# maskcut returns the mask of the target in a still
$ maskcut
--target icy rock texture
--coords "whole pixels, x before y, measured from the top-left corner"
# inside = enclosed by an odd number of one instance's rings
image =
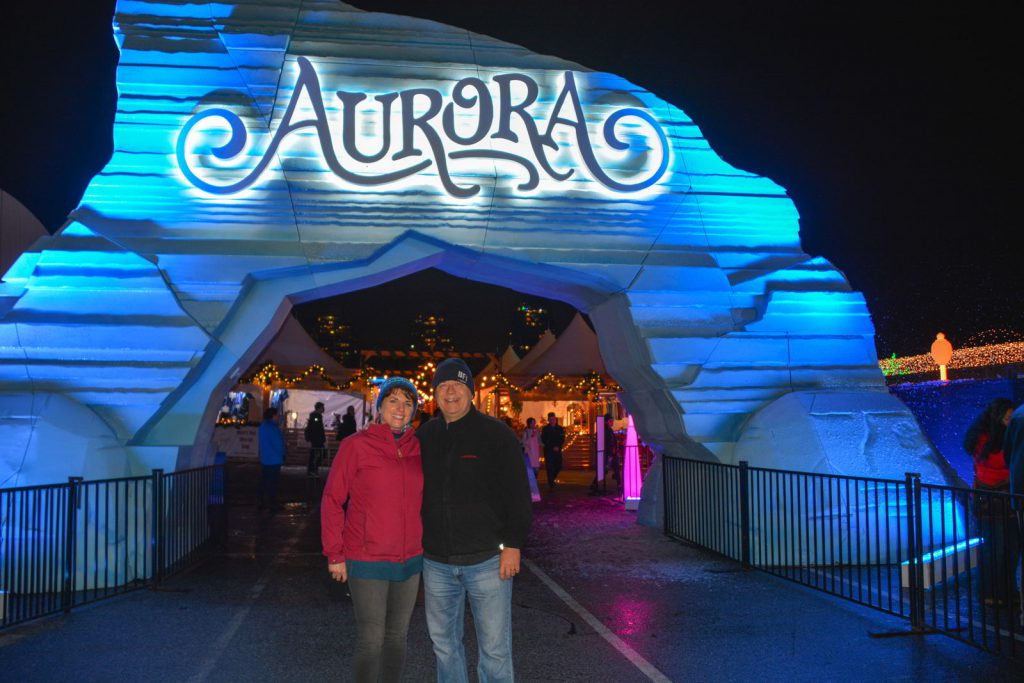
[[[718,157],[687,114],[624,79],[435,22],[367,12],[333,1],[296,0],[196,3],[120,0],[113,33],[121,51],[114,153],[60,233],[37,243],[14,263],[0,288],[5,312],[0,320],[0,379],[4,392],[63,395],[102,418],[115,440],[150,461],[193,467],[208,462],[215,415],[223,394],[279,329],[293,304],[367,287],[427,268],[566,301],[592,316],[605,365],[622,386],[641,435],[665,454],[731,461],[749,417],[791,391],[884,392],[865,301],[830,263],[801,252],[796,209],[783,189],[767,179],[733,168]],[[417,88],[434,90],[449,102],[456,82],[477,77],[498,98],[500,77],[522,73],[539,89],[525,119],[510,115],[520,140],[547,129],[561,90],[570,79],[576,84],[584,119],[610,174],[621,179],[641,178],[661,156],[667,163],[654,184],[641,192],[611,191],[573,151],[550,152],[559,179],[544,170],[535,190],[520,189],[529,179],[521,164],[495,158],[471,164],[454,152],[492,152],[493,134],[477,147],[450,142],[440,157],[414,125],[410,129],[422,153],[409,158],[434,164],[397,183],[367,186],[340,180],[326,162],[313,127],[289,133],[252,187],[230,195],[204,191],[187,180],[182,160],[208,170],[207,181],[225,186],[255,168],[288,114],[301,74],[315,69],[334,135],[342,116],[337,91],[368,94],[360,106],[376,113],[379,95]],[[194,116],[218,108],[232,111],[249,137],[230,160],[214,157],[232,139],[221,118],[202,151],[178,155],[179,136]],[[40,452],[13,438],[2,444],[3,477],[42,483],[29,461]],[[614,125],[625,152],[601,138],[605,123],[624,107],[643,112],[665,136],[665,154],[636,118]],[[881,461],[870,445],[833,456],[844,469],[868,474]],[[84,445],[45,473],[55,480],[82,472],[81,460],[97,451]],[[456,197],[441,185],[441,159],[456,186],[480,186],[473,197]],[[364,155],[381,148],[379,138],[358,138]],[[554,135],[565,148],[573,138],[564,122]],[[397,125],[388,164],[404,142]],[[316,118],[308,107],[291,117],[292,123]],[[793,461],[814,462],[814,453]]]
[[[877,478],[903,480],[907,472],[920,474],[924,482],[945,484],[950,474],[924,436],[907,407],[887,392],[804,392],[790,392],[753,415],[737,445],[730,465],[746,459],[752,466],[850,476],[864,476],[866,472]]]

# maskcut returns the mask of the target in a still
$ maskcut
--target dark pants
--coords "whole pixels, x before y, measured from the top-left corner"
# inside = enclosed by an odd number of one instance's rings
[[[326,447],[323,445],[315,445],[311,444],[309,450],[309,457],[307,467],[307,474],[316,474],[320,465],[326,457],[327,451]]]
[[[985,541],[980,550],[980,589],[983,599],[993,601],[1009,603],[1016,593],[1015,571],[1019,555],[1020,537],[1016,517],[1002,513],[998,510],[993,514],[982,514],[977,517],[979,533]]]
[[[618,455],[613,451],[607,454],[605,458],[605,466],[604,477],[606,480],[610,473],[615,481],[617,487],[621,487],[618,460]],[[592,490],[597,490],[600,484],[604,484],[604,480],[599,480],[595,465],[595,477],[591,485]]]
[[[407,632],[418,592],[420,575],[416,574],[405,581],[391,581],[350,577],[348,581],[357,625],[357,639],[353,664],[353,678],[356,683],[369,683],[401,681],[406,655]]]
[[[281,465],[263,465],[261,471],[261,475],[257,492],[258,506],[261,509],[265,508],[278,509],[278,485],[281,469]]]
[[[555,486],[555,480],[562,469],[563,460],[561,451],[554,451],[550,449],[545,449],[545,467],[549,488]]]

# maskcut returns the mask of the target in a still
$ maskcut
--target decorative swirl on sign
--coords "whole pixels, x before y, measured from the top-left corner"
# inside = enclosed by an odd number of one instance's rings
[[[638,108],[626,108],[615,111],[607,118],[603,126],[603,136],[607,144],[615,150],[629,150],[630,144],[621,140],[615,135],[615,126],[622,119],[629,116],[637,117],[647,123],[657,135],[661,149],[661,160],[658,168],[644,180],[634,183],[625,183],[613,179],[605,172],[593,157],[593,151],[587,146],[582,146],[582,151],[589,170],[599,182],[612,189],[623,192],[635,192],[648,188],[658,181],[668,168],[669,160],[669,143],[666,135],[654,117],[646,111]]]
[[[269,164],[270,155],[265,155],[249,175],[236,183],[225,186],[214,185],[203,180],[193,171],[188,162],[187,141],[189,135],[196,125],[208,118],[218,117],[226,121],[230,128],[230,138],[223,146],[210,148],[210,153],[219,159],[228,160],[238,155],[244,148],[248,138],[246,129],[241,118],[232,111],[221,108],[212,108],[194,116],[185,125],[179,135],[176,147],[177,163],[183,174],[195,187],[213,194],[231,194],[247,187]]]
[[[520,164],[526,171],[529,177],[527,181],[519,184],[516,188],[521,191],[529,191],[535,189],[539,184],[540,177],[536,166],[520,156],[505,152],[494,150],[483,150],[475,151],[472,150],[468,151],[460,151],[452,152],[448,156],[452,159],[482,158],[509,161]]]
[[[322,157],[330,170],[338,177],[355,185],[370,186],[387,184],[418,173],[431,165],[432,161],[427,159],[396,171],[375,175],[364,175],[353,172],[342,165],[335,153],[319,83],[315,70],[306,58],[301,57],[297,60],[300,74],[293,91],[291,100],[271,141],[257,165],[242,179],[229,185],[215,185],[202,180],[192,170],[188,163],[187,146],[187,137],[198,122],[210,116],[218,116],[228,121],[232,131],[231,138],[227,144],[211,150],[217,158],[228,159],[237,155],[245,145],[246,135],[240,117],[225,109],[215,108],[198,114],[187,122],[179,136],[176,150],[178,163],[184,175],[198,188],[213,194],[231,194],[251,186],[267,167],[285,137],[297,130],[311,127],[316,131]],[[302,90],[307,92],[313,111],[313,117],[301,120],[294,119]]]

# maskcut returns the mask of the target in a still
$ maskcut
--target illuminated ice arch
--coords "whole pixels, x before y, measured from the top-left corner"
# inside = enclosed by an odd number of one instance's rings
[[[641,107],[622,107],[610,113],[598,127],[600,135],[594,140],[573,71],[564,71],[555,87],[558,94],[549,108],[539,104],[541,85],[527,73],[496,73],[488,83],[473,75],[457,80],[447,96],[435,88],[417,87],[374,95],[372,107],[365,92],[336,91],[337,106],[325,103],[320,79],[310,59],[297,57],[297,75],[284,111],[263,151],[249,150],[249,134],[242,118],[229,108],[213,107],[198,112],[185,123],[176,142],[176,160],[183,177],[202,192],[229,196],[251,187],[264,174],[277,154],[284,154],[289,137],[307,134],[308,144],[316,146],[320,159],[335,177],[352,188],[388,186],[433,168],[444,191],[453,198],[468,199],[480,193],[480,183],[456,181],[460,164],[471,175],[479,173],[482,164],[507,163],[519,168],[517,190],[523,194],[538,190],[542,179],[559,183],[582,171],[609,192],[632,194],[654,187],[669,168],[671,150],[666,134],[655,117]],[[606,170],[607,160],[623,165],[622,153],[632,178]],[[252,167],[232,168],[229,163],[252,155],[258,159]],[[229,175],[234,171],[242,177],[224,183],[203,174]]]
[[[38,420],[41,394],[62,396],[102,421],[117,447],[93,470],[114,476],[209,463],[213,402],[271,336],[292,304],[378,284],[425,267],[573,303],[594,320],[608,369],[623,386],[640,435],[659,452],[732,462],[756,435],[803,435],[800,421],[819,408],[793,404],[780,414],[768,409],[787,397],[849,395],[847,416],[821,423],[820,435],[882,415],[900,427],[901,439],[863,439],[864,448],[840,459],[828,439],[800,439],[797,469],[886,476],[896,462],[934,482],[943,478],[909,412],[889,402],[873,345],[873,329],[863,298],[829,262],[802,253],[796,209],[780,186],[724,163],[685,113],[624,79],[432,22],[362,12],[339,3],[281,0],[271,6],[161,2],[120,2],[115,34],[121,47],[113,157],[91,183],[67,226],[22,256],[4,278],[0,378],[10,411],[0,415],[0,475],[31,484],[31,458],[78,463],[58,440],[15,438]],[[442,92],[442,106],[431,120],[436,130],[461,81],[466,99],[476,90],[465,78],[475,73],[499,103],[501,74],[526,74],[538,85],[538,101],[528,107],[540,141],[553,115],[567,120],[550,131],[560,150],[546,158],[557,173],[575,172],[561,182],[539,169],[540,185],[524,195],[515,185],[531,180],[513,161],[452,175],[452,184],[481,189],[470,199],[454,198],[442,185],[435,166],[384,186],[344,184],[323,163],[317,126],[330,128],[332,148],[345,163],[343,100],[324,93],[325,118],[317,119],[306,87],[293,99],[302,56],[323,81],[368,95],[355,106],[357,151],[373,157],[373,121],[384,109],[377,96],[394,92],[392,154],[402,149],[401,92],[415,86]],[[242,119],[248,142],[231,133],[230,119],[207,114],[186,136],[221,129],[203,142],[227,159],[201,153],[198,166],[219,165],[204,181],[234,184],[259,163],[282,122],[317,122],[286,134],[258,181],[233,195],[205,192],[186,182],[175,149],[188,120],[218,106]],[[573,94],[565,89],[571,73],[601,168],[620,182],[658,181],[637,193],[612,190],[591,176],[579,150]],[[473,140],[478,107],[454,107],[457,135]],[[620,165],[607,161],[602,126],[630,145]],[[769,467],[783,464],[781,448],[753,448],[752,464]],[[481,146],[499,150],[500,103]],[[413,126],[422,159],[434,163],[423,129]],[[530,140],[524,117],[513,115],[510,124],[522,143]],[[644,502],[657,499],[657,467],[645,483]],[[612,116],[630,108],[650,112],[657,129],[637,117]],[[526,86],[510,80],[510,107],[524,100]],[[369,163],[350,167],[363,175],[380,172]],[[414,96],[413,104],[430,108],[430,96]],[[670,152],[659,157],[660,129]]]

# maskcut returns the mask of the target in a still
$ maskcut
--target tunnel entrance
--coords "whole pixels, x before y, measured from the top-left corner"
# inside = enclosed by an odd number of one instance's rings
[[[211,396],[216,414],[211,450],[225,454],[229,461],[256,462],[256,426],[263,410],[271,405],[280,411],[279,421],[286,438],[289,464],[307,464],[308,447],[303,434],[315,401],[325,403],[323,422],[327,429],[325,466],[337,449],[343,412],[350,406],[360,429],[373,420],[374,388],[383,378],[396,375],[409,378],[419,387],[422,410],[417,422],[436,416],[429,379],[437,362],[451,356],[463,358],[474,372],[477,410],[506,422],[520,437],[530,417],[540,430],[552,412],[566,431],[563,480],[590,484],[596,477],[598,453],[619,452],[626,439],[628,416],[622,401],[624,391],[606,367],[592,323],[582,312],[565,302],[452,275],[434,267],[368,287],[295,305],[266,345],[223,397]],[[607,478],[619,489],[621,461],[601,458],[602,491]]]

